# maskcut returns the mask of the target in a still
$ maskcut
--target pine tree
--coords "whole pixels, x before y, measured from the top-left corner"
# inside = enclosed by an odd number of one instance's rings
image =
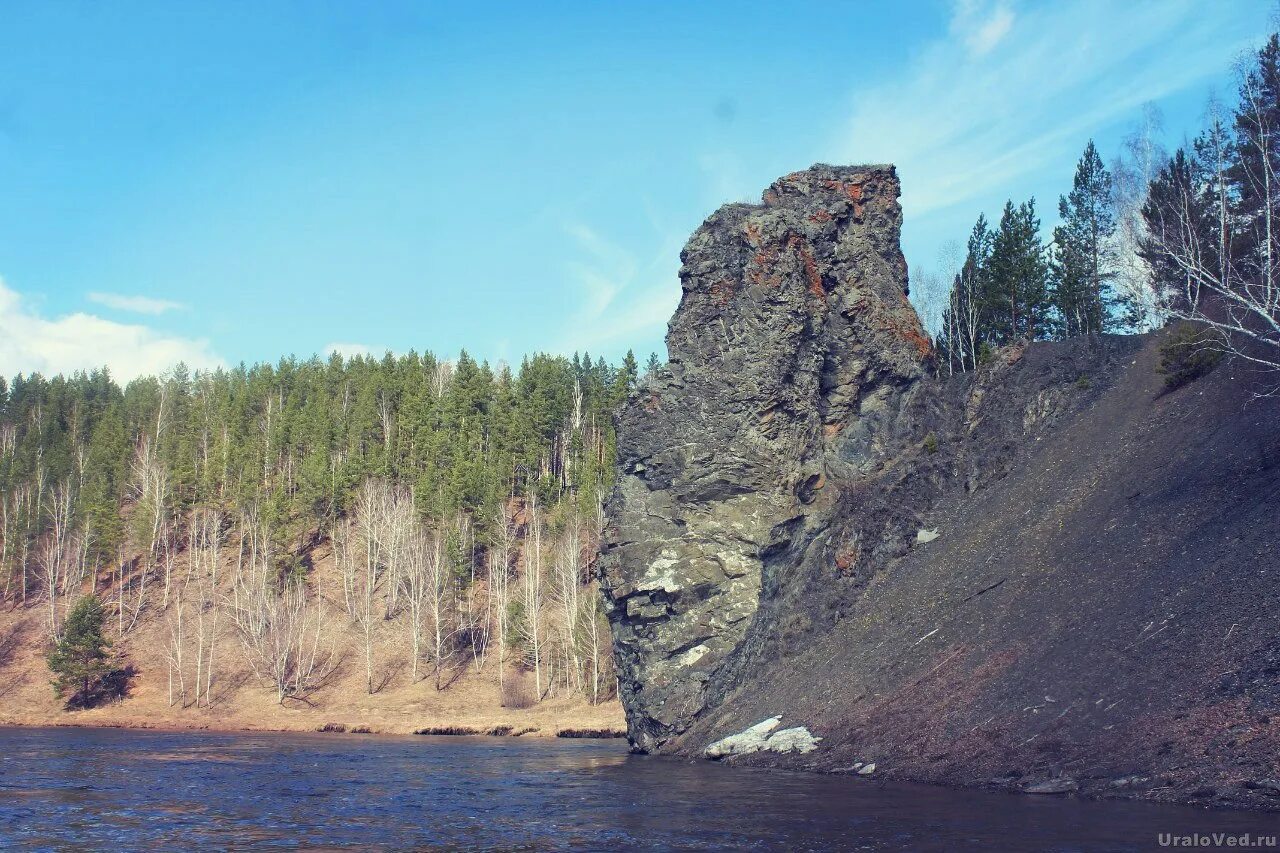
[[[1234,193],[1233,215],[1236,225],[1232,249],[1232,262],[1240,268],[1242,277],[1259,282],[1274,281],[1280,261],[1280,223],[1276,222],[1277,198],[1280,194],[1280,122],[1280,35],[1272,34],[1243,75],[1234,120],[1234,141],[1228,179]]]
[[[85,596],[78,601],[67,618],[62,636],[48,656],[47,664],[56,677],[53,683],[55,692],[60,698],[69,689],[77,689],[70,701],[89,702],[90,692],[111,669],[107,651],[111,645],[102,632],[105,613],[100,603],[92,596]]]
[[[1039,220],[1035,213],[1034,198],[1015,207],[1011,200],[1006,202],[999,227],[994,236],[984,284],[983,302],[988,313],[988,341],[993,345],[1005,345],[1021,339],[1035,340],[1043,336],[1047,327],[1048,297],[1045,252],[1039,236]]]
[[[1054,231],[1051,269],[1053,320],[1054,330],[1060,338],[1110,331],[1116,324],[1112,309],[1117,301],[1110,285],[1116,273],[1111,240],[1115,230],[1112,181],[1098,154],[1094,143],[1090,139],[1078,164],[1071,193],[1060,198],[1059,214],[1063,221]]]
[[[1211,247],[1213,230],[1211,213],[1201,192],[1200,167],[1193,156],[1180,147],[1152,180],[1142,214],[1148,233],[1139,243],[1139,254],[1148,264],[1156,291],[1177,310],[1190,310],[1198,301],[1198,290],[1194,277],[1164,248],[1171,243],[1191,243],[1201,247]]]
[[[947,306],[943,313],[943,323],[936,345],[949,373],[974,369],[979,361],[979,352],[990,336],[990,312],[985,300],[988,291],[987,282],[992,244],[992,236],[984,215],[980,214],[968,239],[966,257],[951,286]]]
[[[651,352],[646,364],[645,373],[645,377],[651,377],[660,369],[661,363],[656,352]]]
[[[626,354],[622,364],[615,377],[611,394],[611,405],[617,406],[635,388],[638,381],[638,365],[633,350],[629,349]]]

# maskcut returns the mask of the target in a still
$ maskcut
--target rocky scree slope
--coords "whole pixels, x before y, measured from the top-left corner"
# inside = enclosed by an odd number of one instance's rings
[[[931,379],[929,344],[906,297],[906,268],[899,247],[898,181],[892,166],[819,167],[777,180],[759,205],[726,205],[697,230],[683,252],[683,297],[667,336],[671,362],[631,398],[619,418],[618,478],[601,565],[631,740],[639,750],[692,755],[776,716],[820,740],[785,738],[789,752],[764,747],[727,760],[838,772],[874,767],[876,776],[1047,792],[1069,791],[1269,808],[1280,806],[1280,563],[1274,548],[1280,522],[1280,400],[1253,398],[1250,379],[1228,364],[1190,386],[1165,394],[1157,369],[1159,336],[1084,339],[1009,348],[978,372],[945,380]]]

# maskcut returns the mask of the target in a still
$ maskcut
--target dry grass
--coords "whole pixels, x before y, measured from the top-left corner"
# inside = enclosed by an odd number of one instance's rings
[[[272,688],[253,673],[228,617],[218,639],[211,707],[170,705],[165,648],[169,629],[164,615],[149,609],[132,632],[113,646],[123,662],[138,668],[127,698],[88,710],[65,711],[53,693],[45,659],[44,611],[39,601],[26,608],[0,607],[0,725],[70,725],[244,731],[287,731],[409,734],[425,730],[464,729],[476,733],[534,734],[551,737],[562,728],[623,730],[625,721],[617,701],[595,706],[578,697],[555,697],[536,703],[521,673],[507,672],[503,685],[517,685],[516,695],[499,689],[496,662],[491,659],[481,671],[467,659],[450,686],[437,691],[426,667],[420,668],[418,681],[412,681],[406,632],[396,623],[388,623],[378,640],[373,694],[367,693],[362,648],[340,615],[333,618],[335,628],[327,638],[342,663],[325,685],[302,701],[278,702]],[[330,607],[341,598],[331,556],[319,554],[312,576]],[[114,621],[107,627],[114,636]]]
[[[502,707],[512,709],[526,709],[534,707],[538,701],[535,684],[532,677],[527,672],[509,672],[503,680],[500,693],[500,702]]]

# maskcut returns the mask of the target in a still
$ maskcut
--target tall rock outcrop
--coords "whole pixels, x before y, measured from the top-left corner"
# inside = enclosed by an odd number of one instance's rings
[[[682,253],[682,301],[668,332],[669,363],[620,416],[619,486],[609,509],[615,525],[604,559],[605,589],[613,620],[632,741],[649,750],[686,728],[707,703],[708,678],[742,642],[769,582],[768,560],[810,529],[822,527],[830,501],[823,497],[830,477],[850,478],[879,465],[904,400],[920,377],[930,345],[907,298],[907,269],[900,247],[900,184],[892,166],[818,167],[785,176],[765,191],[762,205],[728,204],[697,229]]]
[[[618,418],[618,470],[600,566],[631,740],[637,749],[742,762],[956,784],[1280,808],[1280,626],[1273,603],[1280,600],[1280,397],[1255,398],[1265,380],[1230,362],[1189,386],[1169,392],[1159,371],[1161,335],[1095,338],[1007,347],[977,372],[933,378],[928,343],[906,298],[906,268],[899,246],[898,181],[892,166],[817,167],[777,180],[758,205],[726,205],[698,228],[682,254],[683,299],[667,334],[670,362],[632,396]]]

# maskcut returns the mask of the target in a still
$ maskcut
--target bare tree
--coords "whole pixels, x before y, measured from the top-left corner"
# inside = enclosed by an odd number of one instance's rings
[[[418,681],[419,665],[423,655],[422,649],[424,630],[428,621],[441,558],[439,538],[428,534],[425,530],[418,530],[406,542],[401,579],[404,588],[404,598],[410,635],[412,665],[411,678],[414,683]]]
[[[426,571],[426,613],[430,624],[434,681],[437,690],[443,689],[442,674],[449,665],[451,660],[456,629],[452,619],[456,606],[456,578],[452,562],[439,536],[434,536],[429,556],[424,564]]]
[[[57,606],[60,592],[66,591],[69,566],[78,553],[73,537],[75,495],[73,482],[69,479],[59,484],[50,492],[48,511],[50,528],[44,539],[39,558],[48,606],[47,627],[51,639],[56,640],[59,635],[59,621],[57,617]]]
[[[135,517],[143,550],[140,585],[145,590],[145,577],[150,574],[169,543],[169,504],[171,499],[169,473],[156,451],[156,441],[145,435],[138,442],[133,461],[131,486],[137,501]],[[163,606],[167,607],[171,584],[171,563],[166,561]],[[158,417],[157,424],[163,424],[163,419]],[[162,409],[164,397],[162,393]]]
[[[936,337],[942,330],[944,312],[947,308],[950,280],[944,274],[934,270],[925,270],[916,274],[913,278],[911,289],[912,300],[930,337]]]
[[[233,616],[254,672],[272,685],[280,702],[292,698],[310,703],[308,696],[325,683],[335,670],[337,661],[332,648],[323,644],[323,620],[319,601],[313,602],[301,582],[291,582],[281,591],[268,586],[247,593],[239,598],[243,608],[234,610]]]
[[[302,581],[282,581],[272,567],[272,550],[269,530],[252,508],[242,518],[241,544],[230,602],[231,617],[254,673],[272,685],[280,702],[292,698],[309,703],[308,696],[325,683],[335,670],[338,662],[331,644],[324,644],[324,622],[321,603],[317,597],[313,601]]]
[[[190,523],[188,551],[189,569],[187,586],[193,588],[188,598],[192,603],[195,615],[196,664],[195,681],[195,704],[211,705],[215,663],[215,654],[219,632],[221,612],[220,599],[218,594],[219,570],[225,536],[223,513],[218,509],[202,508],[194,512]]]
[[[184,588],[179,588],[176,593],[174,602],[176,606],[169,609],[166,618],[168,629],[166,640],[165,655],[168,677],[168,704],[172,707],[175,703],[175,679],[178,687],[177,701],[185,708],[187,704],[184,661],[184,651],[186,644],[186,638],[184,634],[184,617],[186,609],[183,596]]]
[[[1280,129],[1271,125],[1271,110],[1257,76],[1246,70],[1241,76],[1241,100],[1237,114],[1237,127],[1242,127],[1233,144],[1238,185],[1229,188],[1226,178],[1226,146],[1220,120],[1203,136],[1196,168],[1179,171],[1180,159],[1170,164],[1160,197],[1145,207],[1149,235],[1144,244],[1144,255],[1174,272],[1178,285],[1166,280],[1162,301],[1170,315],[1200,323],[1217,333],[1210,339],[1226,353],[1271,371],[1280,370],[1280,216],[1280,181],[1276,173],[1280,152]],[[1231,215],[1226,198],[1253,199],[1254,208]]]
[[[446,360],[442,360],[435,363],[434,370],[431,377],[431,388],[433,396],[437,399],[442,398],[452,380],[454,370],[452,362]]]
[[[529,504],[528,532],[523,542],[523,569],[519,588],[521,612],[518,628],[526,664],[534,670],[536,694],[540,700],[544,695],[545,634],[543,629],[544,615],[543,562],[542,545],[543,523],[536,497],[531,497]]]
[[[1145,332],[1163,325],[1168,316],[1158,288],[1153,285],[1150,267],[1141,255],[1140,248],[1149,235],[1142,211],[1150,185],[1168,155],[1159,141],[1164,120],[1155,104],[1145,104],[1141,121],[1124,139],[1121,153],[1112,164],[1116,229],[1113,237],[1116,262],[1115,288],[1129,309],[1128,323],[1138,332]]]
[[[556,544],[552,572],[550,597],[559,615],[559,642],[566,688],[582,690],[582,668],[579,655],[580,629],[583,613],[583,573],[581,524],[575,513],[569,517]]]
[[[515,553],[516,526],[510,501],[502,503],[496,514],[495,525],[495,540],[488,554],[487,589],[498,647],[498,677],[500,694],[503,689],[508,660],[508,639],[511,631],[510,616],[511,599],[510,580],[510,566]]]
[[[398,606],[400,565],[414,527],[412,498],[408,491],[379,480],[370,479],[364,483],[359,492],[353,517],[335,529],[333,541],[343,580],[344,600],[348,614],[359,628],[363,639],[367,693],[374,694],[374,654],[375,638],[382,623],[395,615]]]

